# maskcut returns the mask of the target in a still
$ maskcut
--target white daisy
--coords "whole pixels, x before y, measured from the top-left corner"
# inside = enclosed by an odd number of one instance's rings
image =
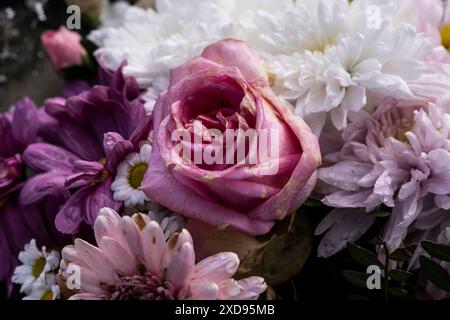
[[[180,232],[184,227],[186,222],[184,217],[178,214],[172,212],[168,209],[157,204],[153,203],[149,203],[149,208],[148,215],[151,220],[158,222],[164,232],[166,240],[175,232]]]
[[[410,10],[414,10],[414,1],[362,0],[354,0],[351,4],[346,0],[305,0],[296,2],[296,8],[279,13],[256,13],[254,28],[248,31],[255,34],[249,40],[268,61],[276,77],[275,91],[293,103],[298,114],[304,117],[318,135],[321,131],[327,118],[331,118],[332,124],[341,131],[353,117],[359,117],[378,103],[380,98],[387,96],[406,98],[413,94],[408,82],[417,80],[423,74],[424,66],[423,59],[431,50],[428,40],[415,31],[415,19],[407,20],[415,14],[406,14]]]
[[[111,186],[113,193],[114,200],[124,202],[126,207],[130,207],[144,204],[144,202],[149,200],[144,193],[140,189],[144,176],[147,171],[152,149],[149,144],[146,143],[141,146],[139,153],[131,153],[120,163],[117,169],[117,174],[114,181]]]
[[[54,300],[59,298],[60,292],[59,286],[56,283],[56,274],[51,274],[48,280],[44,283],[37,283],[33,284],[29,293],[22,300]]]
[[[20,251],[18,259],[23,263],[15,269],[12,279],[13,282],[17,284],[21,284],[21,292],[29,293],[32,289],[33,285],[39,285],[45,283],[47,275],[58,269],[60,260],[60,254],[56,251],[52,251],[48,253],[44,245],[40,250],[36,244],[36,240],[32,239],[29,243],[25,245],[24,251]]]

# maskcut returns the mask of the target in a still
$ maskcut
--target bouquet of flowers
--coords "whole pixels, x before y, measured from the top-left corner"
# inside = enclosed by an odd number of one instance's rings
[[[383,297],[441,299],[450,295],[450,52],[450,13],[445,0],[157,0],[132,3],[95,1],[96,27],[82,35],[63,26],[58,30],[43,32],[41,40],[55,68],[67,81],[61,96],[49,97],[41,107],[25,97],[0,116],[0,281],[4,283],[8,296],[20,294],[24,299],[141,300],[182,299],[276,299],[279,286],[298,275],[307,261],[347,254],[365,270],[343,270],[342,277],[362,290],[381,289]],[[81,5],[82,1],[67,1],[67,5]]]

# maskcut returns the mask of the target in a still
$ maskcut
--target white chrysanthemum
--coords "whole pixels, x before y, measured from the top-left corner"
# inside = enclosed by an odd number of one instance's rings
[[[143,205],[145,201],[149,200],[144,193],[140,189],[144,176],[147,171],[152,149],[152,147],[148,144],[143,144],[140,149],[140,153],[131,153],[120,163],[117,169],[117,174],[114,181],[111,186],[113,193],[114,200],[124,202],[126,207],[130,207],[138,205]]]
[[[100,21],[103,28],[110,27],[116,27],[122,25],[124,22],[124,17],[123,13],[130,8],[130,4],[125,1],[118,1],[111,4],[109,0],[105,0],[100,15]]]
[[[106,20],[103,27],[91,33],[89,38],[100,47],[95,54],[105,66],[113,70],[117,69],[123,60],[127,60],[128,64],[124,69],[125,74],[136,78],[142,89],[149,89],[149,93],[143,96],[147,110],[151,110],[158,95],[167,88],[170,69],[179,66],[192,57],[199,54],[208,45],[224,38],[232,38],[243,39],[247,34],[244,27],[252,23],[251,14],[257,11],[277,12],[292,5],[292,0],[158,0],[155,3],[156,11],[143,9],[131,6],[127,8],[123,7],[123,20],[112,20],[119,21],[113,28]],[[116,5],[112,5],[112,12]]]
[[[161,227],[164,233],[166,240],[173,234],[176,232],[180,232],[185,226],[185,218],[178,214],[172,212],[168,209],[157,204],[153,203],[149,203],[149,208],[148,215],[151,220],[157,222]]]
[[[406,13],[414,8],[412,1],[356,0],[349,4],[347,0],[307,0],[296,2],[296,8],[277,14],[259,13],[255,19],[254,37],[250,37],[252,43],[269,62],[276,76],[275,88],[281,96],[293,102],[297,113],[305,118],[316,133],[320,133],[328,114],[337,130],[341,130],[347,126],[347,122],[358,115],[364,108],[369,109],[383,97],[388,96],[399,98],[405,98],[413,95],[407,82],[416,80],[422,75],[424,66],[422,60],[431,51],[427,40],[415,31],[414,20],[408,22],[407,17],[416,15]]]
[[[40,285],[46,282],[46,277],[58,268],[60,259],[60,254],[56,251],[52,251],[48,253],[44,245],[40,250],[36,244],[36,240],[32,239],[29,243],[25,245],[24,251],[20,251],[18,259],[23,263],[15,269],[12,279],[13,282],[22,285],[20,291],[29,294],[32,290],[33,286]]]

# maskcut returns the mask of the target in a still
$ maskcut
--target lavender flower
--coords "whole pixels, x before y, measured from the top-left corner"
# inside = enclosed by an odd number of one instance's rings
[[[332,164],[319,170],[319,190],[328,195],[322,200],[325,204],[338,208],[364,208],[367,213],[383,205],[394,208],[384,231],[384,239],[391,250],[401,246],[410,229],[423,220],[436,224],[440,222],[439,215],[450,207],[450,116],[430,102],[423,100],[402,102],[388,97],[368,119],[353,123],[343,133],[344,145],[340,151],[329,155],[324,159]],[[332,228],[322,241],[326,243],[333,243],[335,246],[320,246],[319,255],[330,256],[343,247],[348,240],[353,241],[361,235],[361,229],[368,229],[374,220],[369,214],[361,212],[364,222],[351,219],[333,219],[332,224],[329,216],[318,228],[315,233],[323,233],[328,227]],[[345,237],[340,236],[342,232],[346,233]],[[440,106],[446,103],[441,101]]]
[[[30,145],[24,152],[24,161],[31,167],[41,173],[27,181],[21,194],[21,202],[32,205],[49,195],[63,191],[68,195],[68,200],[59,211],[55,222],[58,230],[64,233],[73,234],[78,232],[82,222],[92,225],[100,209],[104,207],[120,208],[121,203],[113,200],[111,186],[117,166],[126,155],[139,149],[139,141],[147,139],[150,128],[150,121],[139,99],[140,92],[134,79],[124,77],[120,69],[110,77],[106,73],[101,76],[106,85],[98,85],[73,97],[49,99],[45,105],[46,112],[53,117],[55,123],[46,128],[47,136],[53,136],[53,143],[38,143]]]

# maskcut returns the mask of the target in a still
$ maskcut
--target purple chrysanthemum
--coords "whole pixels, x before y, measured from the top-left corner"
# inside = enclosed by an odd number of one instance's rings
[[[449,214],[444,211],[450,208],[450,116],[430,102],[422,100],[402,102],[387,98],[369,118],[351,125],[343,132],[344,146],[339,152],[329,155],[324,159],[332,164],[319,170],[320,191],[327,195],[323,200],[325,204],[337,208],[363,208],[367,212],[375,210],[382,205],[394,208],[384,231],[384,238],[390,249],[399,248],[410,229],[417,228],[425,221],[427,226],[440,223],[441,219],[440,215]],[[347,241],[353,241],[361,235],[361,230],[367,230],[375,219],[361,210],[358,219],[345,219],[349,215],[355,214],[355,209],[338,209],[345,213],[338,219],[335,211],[320,224],[315,233],[322,233],[331,227],[330,231],[325,236],[319,249],[319,255],[324,256],[332,255],[343,247]]]
[[[27,145],[40,140],[40,129],[47,124],[48,116],[41,110],[28,98],[23,98],[9,111],[0,115],[0,262],[0,281],[8,280],[8,290],[12,288],[9,278],[18,262],[17,255],[31,238],[35,238],[41,245],[49,245],[57,243],[64,244],[53,226],[53,222],[57,211],[56,208],[62,200],[61,195],[55,194],[51,199],[47,199],[38,206],[32,207],[26,207],[17,200],[17,196],[26,178],[26,168],[23,162],[22,154]]]
[[[67,99],[59,98],[49,99],[45,105],[45,111],[54,118],[54,123],[46,128],[47,136],[53,139],[52,143],[38,143],[30,145],[24,152],[24,161],[31,167],[41,173],[27,181],[21,194],[22,202],[28,204],[38,203],[45,196],[64,190],[69,198],[60,209],[55,222],[58,229],[63,233],[74,234],[78,232],[82,222],[92,225],[100,209],[104,207],[120,208],[121,203],[114,201],[111,190],[111,185],[117,165],[129,153],[138,150],[140,141],[147,139],[150,128],[150,119],[139,99],[140,91],[134,79],[124,77],[120,68],[108,81],[109,85],[98,85],[76,96]]]

